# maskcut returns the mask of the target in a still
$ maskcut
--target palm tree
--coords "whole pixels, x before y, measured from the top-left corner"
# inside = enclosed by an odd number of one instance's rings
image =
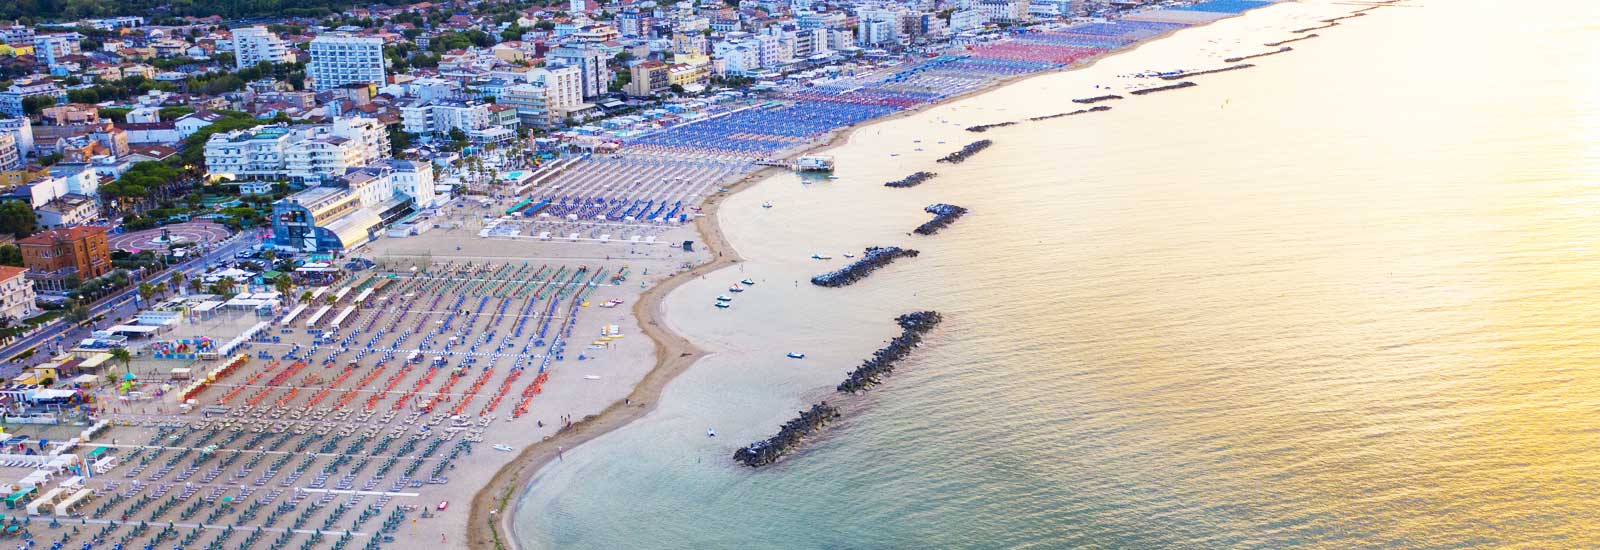
[[[173,292],[176,292],[183,287],[185,276],[182,271],[174,271],[169,280],[169,285]]]
[[[200,279],[196,278],[188,281],[190,287],[192,291],[192,293],[197,294],[201,293],[204,287],[204,283]]]
[[[274,281],[275,289],[282,295],[287,296],[292,289],[293,285],[291,278],[287,275],[279,275]]]
[[[302,293],[299,297],[298,301],[303,302],[309,302],[311,299],[312,301],[313,293],[309,290]]]
[[[69,321],[75,324],[80,325],[88,321],[91,315],[89,308],[75,301],[65,309],[65,318]]]
[[[129,351],[124,348],[115,348],[110,351],[110,354],[113,361],[120,363],[124,366],[125,374],[131,374],[131,365],[132,357]]]
[[[212,286],[213,293],[225,296],[231,295],[236,284],[234,280],[230,278],[219,278]]]
[[[142,302],[149,302],[154,296],[160,292],[156,286],[148,283],[141,283],[138,288],[137,292]]]

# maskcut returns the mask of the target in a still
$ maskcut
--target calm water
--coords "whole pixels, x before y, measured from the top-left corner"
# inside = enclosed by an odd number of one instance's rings
[[[975,138],[957,126],[1070,110],[1068,100],[1119,71],[1182,68],[1191,55],[1285,38],[1304,13],[1339,15],[1357,7],[1327,3],[1277,6],[1170,38],[1083,72],[1034,80],[948,108],[870,128],[838,152],[842,179],[804,187],[786,175],[728,201],[726,226],[760,282],[723,318],[706,305],[727,279],[688,285],[668,302],[669,321],[719,352],[669,387],[657,415],[573,452],[542,475],[518,516],[517,534],[532,546],[560,548],[1472,548],[1600,548],[1600,136],[1600,14],[1591,2],[1430,1],[1375,11],[1244,71],[1199,77],[1201,87],[1123,101],[1108,113],[990,131],[996,146],[913,191],[878,187]],[[827,390],[893,331],[889,317],[919,307],[944,311],[947,324],[884,386],[862,400],[834,397]],[[849,403],[849,419],[778,466],[755,473],[726,459],[737,445],[768,435],[800,405],[822,398]],[[844,290],[795,287],[788,280],[821,270],[804,255],[871,244],[911,244],[925,254]],[[933,239],[905,236],[936,200],[965,205],[975,212]],[[813,354],[803,363],[780,358],[788,349]]]

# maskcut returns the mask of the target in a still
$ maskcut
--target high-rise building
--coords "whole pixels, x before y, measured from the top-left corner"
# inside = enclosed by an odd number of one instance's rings
[[[58,63],[60,58],[81,53],[80,42],[81,37],[73,33],[69,34],[38,35],[33,38],[34,52],[35,58],[40,62],[47,65],[54,65]]]
[[[310,42],[310,63],[307,71],[315,90],[321,91],[335,89],[346,84],[359,83],[385,84],[386,78],[382,39],[372,37],[361,37],[339,34],[322,34]]]
[[[609,72],[606,67],[606,54],[600,48],[581,46],[563,46],[551,50],[546,57],[552,63],[574,68],[579,71],[582,97],[595,97],[605,92],[610,81]]]
[[[254,66],[264,61],[276,64],[291,62],[292,58],[285,42],[262,26],[256,26],[236,29],[232,30],[234,51],[237,69],[242,69]]]

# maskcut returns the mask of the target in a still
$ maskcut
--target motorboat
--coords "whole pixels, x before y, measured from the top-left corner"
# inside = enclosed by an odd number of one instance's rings
[[[741,280],[740,283],[746,286],[752,286],[756,284],[752,279],[748,278]]]
[[[767,202],[763,202],[761,206],[765,208],[769,209],[773,207],[773,204],[769,201],[765,201]]]
[[[832,259],[832,256],[820,253],[816,253],[811,256],[812,259],[821,260],[827,260]]]
[[[497,444],[493,445],[493,449],[499,451],[506,452],[510,452],[514,449],[511,446],[503,444]]]
[[[856,256],[852,253],[846,252],[841,254],[843,255],[842,256],[846,258],[853,258]]]
[[[723,295],[719,295],[716,299],[720,302],[728,302],[733,300],[732,296]]]
[[[731,292],[742,292],[746,289],[738,284],[734,284],[727,289]]]
[[[716,437],[716,431],[712,428],[708,427],[707,432],[707,436],[710,437]]]
[[[805,354],[796,352],[790,352],[786,354],[786,356],[793,359],[803,359],[806,357]]]
[[[729,303],[720,301],[715,303],[715,307],[725,309],[731,307]]]

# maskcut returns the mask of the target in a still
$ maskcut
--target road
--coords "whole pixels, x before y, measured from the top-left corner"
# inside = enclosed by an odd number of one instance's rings
[[[216,246],[205,256],[174,266],[146,280],[133,282],[126,288],[103,299],[91,306],[91,316],[103,315],[105,320],[92,327],[76,327],[66,321],[58,320],[41,331],[12,343],[0,350],[0,378],[7,379],[18,375],[23,367],[47,359],[51,353],[37,353],[25,361],[16,361],[18,356],[43,345],[49,351],[54,352],[53,344],[66,348],[68,342],[75,342],[89,337],[94,329],[111,326],[132,315],[137,311],[136,305],[138,284],[144,282],[158,285],[165,284],[176,272],[183,272],[186,278],[205,271],[206,266],[217,261],[232,259],[235,253],[257,244],[253,231],[246,231]]]

